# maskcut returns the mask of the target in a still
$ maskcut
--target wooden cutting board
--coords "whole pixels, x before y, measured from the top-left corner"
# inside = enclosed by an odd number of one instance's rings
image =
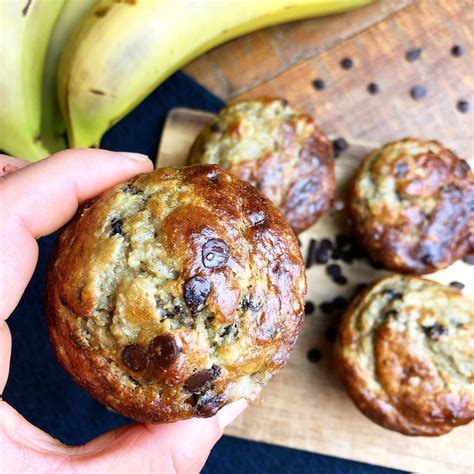
[[[307,271],[308,285],[307,301],[312,301],[316,307],[314,312],[306,316],[301,335],[286,367],[265,388],[259,401],[248,409],[226,430],[226,434],[384,466],[419,472],[453,472],[472,473],[474,469],[474,424],[457,428],[448,434],[437,438],[421,438],[407,437],[380,427],[361,414],[346,395],[338,378],[332,360],[331,328],[335,327],[335,318],[323,314],[318,307],[321,302],[329,301],[338,296],[349,298],[357,283],[368,283],[388,272],[373,269],[366,260],[356,260],[350,265],[339,262],[350,282],[344,286],[337,286],[326,277],[324,265],[313,266]],[[197,135],[213,115],[205,112],[179,108],[170,112],[163,133],[157,159],[157,166],[185,166],[190,146]],[[346,189],[360,160],[376,145],[364,143],[351,143],[348,150],[336,159],[337,198],[344,201]],[[345,211],[332,211],[326,213],[320,221],[299,236],[305,258],[310,238],[332,238],[339,233],[347,233]],[[427,277],[449,285],[453,280],[465,283],[464,293],[474,299],[474,267],[458,261],[447,269]],[[307,354],[312,349],[319,349],[322,358],[316,363],[309,360]]]

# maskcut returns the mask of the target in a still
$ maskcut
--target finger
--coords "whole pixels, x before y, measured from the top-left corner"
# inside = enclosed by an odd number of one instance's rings
[[[0,396],[2,395],[5,387],[8,375],[9,369],[10,360],[11,352],[11,334],[7,325],[6,322],[0,320]]]
[[[79,149],[60,152],[45,160],[40,161],[24,168],[19,172],[7,175],[1,188],[2,205],[10,211],[5,217],[11,221],[19,219],[34,238],[49,234],[67,222],[73,215],[77,209],[78,204],[97,195],[112,186],[136,175],[151,170],[153,166],[150,160],[144,155],[115,153],[103,150]]]
[[[153,167],[151,161],[142,155],[115,153],[102,150],[68,150],[57,154],[47,159],[28,166],[4,177],[0,182],[0,247],[2,251],[0,255],[0,319],[8,317],[12,312],[33,272],[37,257],[37,246],[34,239],[52,232],[67,222],[74,214],[79,204],[88,199],[94,197],[113,185],[124,181],[139,173],[150,171]]]
[[[0,177],[4,176],[20,169],[28,165],[29,162],[6,155],[0,154]]]
[[[221,437],[224,428],[246,408],[246,402],[242,400],[222,409],[215,417],[207,419],[193,419],[165,425],[135,424],[120,428],[104,435],[83,446],[72,448],[67,447],[31,425],[6,403],[0,404],[0,425],[3,429],[3,446],[8,448],[5,467],[9,464],[17,466],[17,455],[20,450],[24,459],[28,464],[30,470],[37,472],[41,471],[52,472],[59,466],[72,471],[91,472],[164,472],[191,473],[200,471],[216,441]]]
[[[73,458],[77,466],[93,472],[100,472],[105,471],[113,465],[115,471],[126,465],[126,471],[133,472],[161,472],[198,473],[203,466],[213,446],[222,435],[223,429],[241,413],[247,405],[245,401],[241,400],[223,408],[215,417],[208,419],[194,419],[161,425],[141,424],[133,425],[116,430],[106,434],[78,449]]]

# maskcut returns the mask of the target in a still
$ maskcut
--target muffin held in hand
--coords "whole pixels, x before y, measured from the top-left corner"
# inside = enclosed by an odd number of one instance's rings
[[[51,340],[59,361],[76,381],[102,403],[129,417],[145,422],[170,422],[195,416],[210,417],[224,405],[241,398],[253,399],[274,373],[284,365],[299,333],[303,317],[303,300],[306,288],[303,262],[296,238],[278,209],[251,186],[214,166],[195,166],[181,169],[162,168],[108,191],[98,199],[83,206],[60,234],[49,264],[47,280],[47,317]]]
[[[380,280],[359,295],[349,307],[343,317],[336,345],[336,359],[349,395],[364,414],[380,425],[407,435],[434,436],[446,433],[456,426],[468,423],[474,418],[474,303],[457,290],[434,282],[415,277],[394,275]]]
[[[268,98],[236,102],[224,108],[199,136],[190,151],[190,163],[216,164],[253,185],[275,203],[280,209],[296,233],[301,232],[316,222],[323,213],[330,205],[333,198],[335,183],[331,142],[310,116],[303,114],[292,107],[285,100]]]
[[[395,271],[418,274],[430,273],[446,267],[474,250],[474,177],[469,164],[435,141],[422,141],[414,139],[404,139],[386,145],[367,156],[360,166],[353,185],[350,206],[354,230],[364,248],[372,259]]]

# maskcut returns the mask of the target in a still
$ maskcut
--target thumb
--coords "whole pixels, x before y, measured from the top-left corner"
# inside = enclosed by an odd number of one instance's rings
[[[102,472],[131,472],[190,473],[199,472],[204,465],[211,449],[221,436],[224,428],[236,418],[246,407],[246,402],[241,400],[223,408],[214,417],[206,419],[192,419],[169,424],[158,425],[146,424],[132,424],[107,433],[82,446],[69,448],[33,426],[5,402],[0,402],[0,472],[21,471],[29,471],[37,473],[57,471],[95,473]]]

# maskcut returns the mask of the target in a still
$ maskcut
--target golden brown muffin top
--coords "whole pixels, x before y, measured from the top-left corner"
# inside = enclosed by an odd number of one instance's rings
[[[96,200],[83,206],[60,234],[48,272],[48,317],[52,341],[60,361],[76,380],[101,402],[130,417],[145,421],[172,421],[193,416],[211,416],[224,404],[243,397],[251,399],[278,368],[284,365],[295,342],[303,319],[303,299],[306,288],[303,262],[296,238],[276,207],[252,187],[214,166],[194,166],[180,169],[162,168],[113,188]]]
[[[330,205],[334,192],[334,166],[330,141],[311,117],[290,106],[285,99],[265,98],[238,101],[226,106],[198,137],[190,153],[190,162],[216,164],[256,187],[279,207],[295,232],[301,232],[315,222]]]
[[[446,433],[456,426],[467,423],[474,417],[474,304],[458,290],[422,278],[393,275],[380,280],[359,295],[343,316],[336,345],[337,360],[348,392],[358,407],[370,418],[387,428],[406,434],[432,436]]]
[[[370,154],[361,164],[353,185],[350,207],[355,231],[370,256],[392,270],[410,273],[429,273],[445,267],[474,249],[474,176],[468,163],[435,141],[423,141],[409,138],[388,144]]]

